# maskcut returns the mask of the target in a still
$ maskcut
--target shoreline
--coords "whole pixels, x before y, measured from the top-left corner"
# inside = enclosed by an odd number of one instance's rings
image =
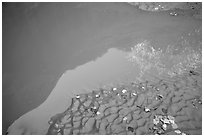
[[[200,45],[202,46],[201,31],[201,20],[192,16],[194,10],[191,12],[184,13],[180,10],[159,12],[150,12],[139,10],[127,4],[121,3],[117,4],[113,3],[105,3],[101,4],[93,3],[81,3],[77,4],[70,4],[60,7],[53,4],[45,4],[38,6],[38,4],[34,5],[34,10],[28,11],[30,15],[25,14],[22,8],[27,7],[23,3],[21,8],[16,6],[17,9],[9,7],[3,11],[9,14],[4,23],[8,23],[9,27],[3,27],[7,43],[3,55],[5,68],[3,74],[3,79],[4,83],[3,88],[3,135],[6,126],[16,119],[16,127],[24,127],[28,126],[26,133],[37,132],[37,123],[32,124],[29,119],[33,115],[37,118],[47,113],[43,109],[38,107],[48,99],[48,95],[52,90],[58,93],[58,89],[54,90],[61,78],[66,80],[65,76],[69,74],[75,78],[67,80],[74,86],[70,86],[65,82],[57,87],[61,86],[70,88],[69,94],[63,94],[67,100],[75,93],[88,92],[89,87],[98,88],[108,81],[107,83],[110,84],[109,78],[105,79],[104,77],[117,77],[121,80],[115,81],[115,85],[122,80],[125,81],[131,81],[134,75],[138,76],[140,71],[137,63],[131,69],[122,67],[117,63],[115,68],[113,64],[117,62],[116,58],[110,61],[107,59],[105,66],[101,65],[101,69],[112,72],[108,75],[102,75],[107,72],[99,71],[100,67],[91,69],[92,73],[84,69],[88,74],[83,73],[81,66],[94,65],[99,65],[96,63],[109,48],[124,49],[128,52],[130,47],[147,40],[151,42],[151,46],[158,51],[160,47],[164,52],[169,44],[171,46],[169,54],[173,54],[175,60],[168,64],[168,57],[163,56],[163,62],[154,65],[154,62],[149,63],[147,59],[146,64],[150,64],[156,66],[152,72],[146,74],[146,78],[150,78],[154,81],[155,80],[152,76],[157,74],[156,69],[161,68],[159,72],[162,72],[162,68],[169,67],[174,63],[180,62],[176,60],[177,54],[181,53],[185,46],[180,45],[185,44],[194,50],[201,52]],[[182,65],[177,64],[178,67],[172,68],[172,75],[176,75],[180,72],[179,67],[183,70]],[[64,107],[58,107],[55,103],[56,110],[61,111],[70,101],[64,101]],[[12,16],[22,12],[26,17],[17,16],[11,19]],[[80,77],[77,73],[71,74],[75,71],[80,71],[85,77]],[[48,78],[58,82],[53,86],[51,82],[47,82]],[[144,67],[145,63],[140,63],[145,70],[150,68]],[[56,80],[54,75],[58,73],[60,74]],[[200,56],[190,56],[195,59]],[[52,113],[52,106],[48,109]],[[121,69],[125,71],[114,72]],[[183,56],[180,60],[184,59],[187,56]],[[100,77],[105,80],[100,82]],[[8,12],[14,10],[14,14]],[[70,16],[74,20],[69,20]],[[74,84],[77,88],[75,92]],[[93,82],[88,83],[89,79]],[[134,67],[137,70],[134,73]],[[35,108],[34,114],[31,114]],[[166,62],[165,66],[161,65]],[[18,64],[22,62],[22,66]],[[120,79],[118,75],[122,75]],[[132,73],[125,73],[129,71]],[[76,84],[82,82],[83,84]],[[111,67],[105,67],[106,65]],[[21,133],[21,130],[17,132]],[[30,111],[26,114],[29,109]]]
[[[27,113],[20,118],[10,126],[9,131],[10,134],[16,134],[20,133],[31,134],[45,134],[49,126],[48,122],[51,117],[57,113],[63,112],[67,107],[67,105],[71,103],[71,98],[76,95],[82,93],[87,93],[91,90],[106,86],[110,87],[116,85],[119,83],[127,84],[134,81],[141,81],[136,77],[140,76],[140,73],[135,73],[135,70],[140,70],[137,65],[127,60],[127,52],[122,51],[114,48],[110,48],[108,52],[101,57],[94,61],[87,63],[82,66],[76,68],[75,70],[67,71],[61,76],[55,87],[45,102],[35,109]],[[29,117],[36,117],[37,121],[32,121]],[[23,127],[27,130],[21,130],[17,127]],[[148,73],[146,78],[145,76],[144,79],[148,79]],[[91,74],[94,72],[95,75]],[[88,78],[90,80],[85,80]],[[120,69],[116,68],[120,67]],[[37,128],[38,130],[34,129]]]
[[[128,84],[123,84],[112,87],[91,90],[87,93],[83,93],[75,95],[72,99],[71,104],[67,108],[67,109],[60,113],[56,114],[50,118],[49,123],[49,128],[47,132],[48,135],[52,135],[77,134],[77,135],[86,133],[87,134],[106,134],[104,133],[100,133],[98,128],[91,129],[99,133],[95,133],[84,131],[84,126],[80,125],[81,126],[76,126],[77,128],[70,129],[71,127],[75,126],[74,122],[69,118],[80,117],[91,116],[100,121],[99,119],[103,119],[104,115],[100,107],[104,106],[114,106],[118,107],[122,105],[124,108],[129,107],[143,111],[154,111],[157,107],[150,103],[148,104],[143,96],[148,96],[147,98],[151,99],[162,100],[166,98],[170,93],[163,91],[166,88],[170,88],[174,91],[168,91],[171,92],[177,92],[178,88],[182,88],[180,84],[181,80],[188,81],[185,77],[193,76],[200,76],[199,72],[194,73],[190,72],[192,73],[185,74],[181,79],[166,81],[162,79],[160,81],[152,83],[151,81],[136,83],[132,82]],[[168,112],[168,118],[169,117],[176,117],[177,114],[171,109],[166,112],[156,112],[156,115],[166,116]],[[163,133],[167,134],[170,132],[174,132],[174,129],[168,130]],[[187,132],[184,127],[179,127],[180,130]],[[197,94],[202,94],[200,89],[196,90]],[[130,105],[135,102],[136,108],[132,105]],[[134,100],[136,102],[128,101],[130,100]],[[163,84],[162,83],[166,86],[158,86]],[[178,87],[174,87],[175,83]],[[196,85],[201,87],[203,85]],[[66,126],[70,124],[73,126]],[[190,131],[194,129],[189,128]],[[113,111],[117,113],[119,111]],[[78,129],[81,131],[79,133]],[[147,134],[152,134],[151,132]]]

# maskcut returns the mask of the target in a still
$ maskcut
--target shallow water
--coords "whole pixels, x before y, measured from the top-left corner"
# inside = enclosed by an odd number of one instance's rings
[[[57,113],[65,110],[69,104],[70,98],[76,94],[86,92],[90,89],[97,88],[104,85],[131,81],[140,76],[140,67],[128,61],[125,57],[130,48],[137,44],[146,40],[151,42],[150,46],[157,50],[162,50],[164,54],[167,49],[168,45],[173,45],[169,52],[174,55],[180,55],[186,46],[197,52],[201,47],[201,30],[201,21],[189,15],[175,17],[169,16],[168,12],[155,13],[151,13],[138,10],[125,4],[106,3],[100,4],[92,3],[90,4],[64,4],[63,6],[58,4],[43,4],[37,8],[35,12],[30,14],[25,17],[19,17],[17,24],[12,24],[7,17],[4,24],[8,22],[12,28],[3,27],[3,45],[9,45],[8,47],[3,46],[3,127],[6,129],[11,122],[26,113],[13,124],[9,130],[10,134],[26,133],[41,134],[45,134],[48,127],[48,123],[49,118]],[[155,67],[147,72],[154,71],[157,75]],[[167,74],[163,73],[166,78]],[[23,22],[19,20],[23,18]]]

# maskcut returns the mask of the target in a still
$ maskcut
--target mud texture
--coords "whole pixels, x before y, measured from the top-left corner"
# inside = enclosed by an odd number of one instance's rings
[[[71,105],[65,111],[50,118],[49,124],[50,124],[47,134],[76,134],[74,135],[87,134],[89,135],[94,134],[108,135],[119,134],[137,135],[154,134],[202,134],[202,98],[201,73],[194,70],[192,70],[187,73],[173,78],[166,79],[162,79],[155,81],[147,81],[139,83],[122,84],[115,87],[107,88],[103,88],[91,91],[89,93],[76,95],[76,97],[73,97]]]
[[[182,16],[186,14],[193,16],[198,19],[202,19],[202,3],[200,2],[129,2],[130,5],[132,5],[141,10],[153,12],[168,11],[170,16],[177,16],[182,15]],[[185,10],[185,14],[184,12]]]
[[[198,2],[129,2],[129,4],[137,7],[140,9],[148,11],[160,11],[171,10],[175,9],[190,10],[188,9],[197,10],[201,10],[202,6],[202,3]]]

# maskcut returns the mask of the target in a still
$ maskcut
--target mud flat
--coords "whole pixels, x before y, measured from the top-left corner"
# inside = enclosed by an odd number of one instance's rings
[[[118,128],[113,126],[111,131],[105,128],[111,123],[106,121],[110,112],[104,111],[108,108],[112,110],[114,115],[119,115],[120,119],[130,114],[130,117],[134,117],[133,113],[137,113],[138,117],[142,116],[143,110],[154,112],[155,109],[159,109],[157,115],[162,115],[157,123],[162,122],[164,116],[168,117],[167,113],[176,119],[177,114],[184,105],[181,100],[184,100],[179,96],[186,92],[187,99],[189,99],[188,94],[190,94],[190,100],[195,102],[191,107],[190,115],[195,112],[199,117],[200,113],[196,109],[200,108],[199,102],[201,99],[197,97],[201,94],[199,77],[202,75],[197,70],[201,65],[201,57],[198,51],[190,50],[186,47],[176,58],[172,58],[174,53],[172,47],[167,47],[165,51],[156,51],[147,40],[134,46],[133,46],[130,51],[125,51],[114,48],[109,49],[107,53],[95,60],[78,67],[76,69],[67,71],[62,75],[54,89],[44,103],[37,108],[27,113],[14,122],[8,129],[9,134],[96,134],[122,134],[124,123],[121,130],[122,131],[114,131]],[[103,122],[99,122],[101,129],[97,128],[96,124],[97,114],[105,115],[98,118]],[[134,134],[146,134],[146,132],[143,128],[136,131],[134,127]],[[140,128],[146,125],[148,119],[138,118],[144,121],[142,123],[138,123]],[[70,129],[73,125],[73,118],[78,120],[78,126],[76,125],[74,129]],[[181,108],[171,108],[172,104],[178,103],[179,101]],[[163,128],[162,131],[155,131],[152,133],[167,133]],[[173,60],[172,65],[165,65],[165,64],[169,58],[168,63]],[[156,101],[152,104],[147,102],[148,98],[151,98],[152,102]],[[170,55],[167,59],[163,60],[164,55]],[[122,114],[126,112],[124,109],[129,109],[127,114]],[[194,92],[189,92],[190,89],[194,89]],[[174,97],[174,102],[172,103],[171,98]],[[127,85],[131,85],[129,90]],[[199,78],[190,77],[191,75]],[[163,115],[159,112],[162,110]],[[180,82],[182,78],[184,82]],[[173,96],[177,94],[177,98]],[[166,101],[170,98],[170,102]],[[196,123],[200,120],[196,119]],[[200,128],[200,124],[196,126]],[[116,102],[111,103],[111,100]],[[159,108],[163,106],[165,107],[160,109]],[[129,104],[130,108],[126,106]],[[101,111],[97,112],[99,108]],[[83,122],[85,126],[83,129]],[[190,60],[187,59],[191,56]],[[80,98],[83,99],[79,102]],[[76,118],[73,116],[79,116]]]
[[[66,71],[61,77],[47,99],[40,106],[17,119],[8,129],[8,134],[171,134],[174,130],[179,129],[178,134],[186,133],[187,134],[200,133],[201,127],[199,121],[201,121],[200,109],[202,100],[200,95],[201,83],[201,49],[202,45],[201,40],[201,29],[200,20],[195,21],[189,16],[169,16],[169,12],[161,13],[151,13],[141,12],[141,14],[133,13],[131,22],[127,23],[127,19],[118,18],[123,20],[122,25],[114,25],[113,29],[104,30],[104,34],[96,39],[94,44],[97,44],[99,38],[101,46],[112,47],[120,47],[120,49],[116,48],[109,48],[105,54],[95,60],[79,66],[75,69]],[[97,7],[98,12],[93,11],[94,15],[98,15],[101,11],[105,11],[103,5],[101,9]],[[107,44],[101,44],[105,38]],[[100,25],[106,28],[106,23]],[[154,39],[157,43],[151,43]],[[187,133],[185,131],[194,131]],[[179,37],[176,42],[175,38]],[[135,40],[137,37],[140,41]],[[186,23],[183,25],[184,19]],[[113,12],[119,15],[118,12]]]
[[[127,62],[125,57],[125,53],[121,51],[114,49],[110,49],[104,56],[100,58],[95,61],[90,62],[73,70],[65,72],[59,80],[56,86],[50,95],[47,99],[41,106],[34,110],[26,114],[15,122],[13,124],[9,129],[10,133],[16,134],[21,133],[42,134],[46,133],[49,125],[48,122],[51,117],[57,113],[64,111],[71,102],[71,98],[77,94],[87,92],[89,91],[86,89],[93,89],[114,82],[116,83],[119,80],[128,79],[128,70],[138,70],[134,66]],[[134,77],[132,74],[132,80]]]

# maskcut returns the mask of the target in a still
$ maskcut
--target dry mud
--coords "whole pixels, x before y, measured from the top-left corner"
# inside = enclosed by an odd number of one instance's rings
[[[125,48],[111,48],[103,55],[95,60],[80,66],[72,70],[67,70],[61,77],[53,90],[44,103],[35,109],[27,113],[15,121],[8,129],[8,134],[100,134],[104,135],[111,134],[194,134],[202,134],[202,77],[201,64],[202,66],[201,51],[202,47],[201,38],[201,27],[196,27],[187,33],[181,35],[174,43],[163,46],[154,43],[148,39],[137,41],[132,43]],[[115,41],[119,38],[113,36]],[[133,25],[143,22],[139,21]],[[130,35],[136,34],[134,33],[127,33]],[[125,26],[124,30],[129,27]]]

